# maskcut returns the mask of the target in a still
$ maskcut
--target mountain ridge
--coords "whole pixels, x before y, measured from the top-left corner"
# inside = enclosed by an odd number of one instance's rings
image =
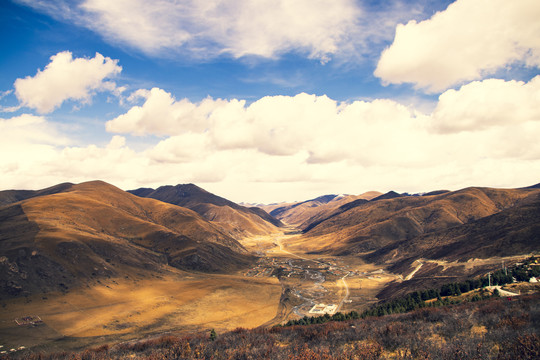
[[[223,232],[221,228],[211,223],[192,210],[151,199],[141,198],[101,181],[93,181],[70,186],[62,192],[34,197],[4,206],[0,208],[0,267],[4,273],[1,279],[2,294],[13,296],[30,293],[65,289],[94,282],[100,279],[146,273],[155,274],[179,270],[210,272],[226,272],[247,266],[253,259],[239,242]]]
[[[398,244],[407,244],[414,239],[426,238],[431,233],[434,237],[437,232],[467,225],[468,228],[473,229],[473,222],[507,210],[505,214],[512,214],[512,210],[521,211],[518,205],[525,201],[537,202],[538,189],[498,189],[475,187],[470,187],[461,190],[426,196],[407,196],[350,204],[329,214],[326,218],[310,224],[305,231],[307,237],[313,239],[320,237],[328,238],[330,234],[338,240],[332,246],[320,249],[332,253],[381,251],[386,248],[395,250],[399,248]],[[502,214],[499,221],[503,221]],[[392,258],[398,255],[393,253]]]
[[[261,206],[273,216],[281,220],[290,225],[303,229],[311,223],[324,216],[325,213],[329,212],[342,205],[358,199],[371,199],[382,194],[374,191],[370,191],[359,195],[337,195],[333,194],[320,196],[313,199],[298,202]]]
[[[188,208],[196,212],[208,220],[216,222],[228,230],[230,235],[238,239],[247,235],[259,235],[268,232],[275,231],[284,224],[260,208],[250,208],[243,206],[211,193],[193,184],[179,184],[174,186],[170,185],[162,186],[156,189],[146,188],[142,188],[134,190],[129,190],[128,192],[140,197],[151,198],[172,204]]]

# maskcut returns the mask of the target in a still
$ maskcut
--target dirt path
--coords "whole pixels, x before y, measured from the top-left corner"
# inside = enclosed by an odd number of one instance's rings
[[[281,252],[288,254],[297,258],[299,258],[303,260],[316,262],[319,263],[321,263],[320,262],[310,259],[304,257],[294,253],[292,253],[284,249],[284,246],[282,242],[283,237],[285,237],[285,235],[275,238],[276,242],[279,247]]]
[[[404,279],[407,280],[411,280],[413,277],[420,269],[423,265],[423,263],[421,261],[417,260],[415,261],[419,263],[418,264],[414,270]]]
[[[519,296],[521,294],[514,293],[506,290],[502,290],[501,288],[502,287],[498,285],[496,286],[491,286],[490,289],[492,290],[497,289],[499,293],[500,296],[509,297],[515,296]]]
[[[341,309],[344,303],[348,298],[350,294],[349,288],[347,282],[346,283],[346,278],[349,274],[348,272],[348,274],[341,278],[342,283],[345,288],[345,294],[344,296],[340,302],[336,311],[337,312],[339,312]]]

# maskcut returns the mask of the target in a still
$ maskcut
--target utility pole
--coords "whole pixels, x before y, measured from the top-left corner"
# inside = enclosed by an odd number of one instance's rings
[[[488,273],[488,286],[491,287],[490,277],[490,273]]]

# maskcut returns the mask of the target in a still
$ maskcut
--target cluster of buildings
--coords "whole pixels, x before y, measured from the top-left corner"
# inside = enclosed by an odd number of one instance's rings
[[[337,311],[338,305],[332,304],[327,305],[323,304],[317,304],[313,306],[309,312],[311,314],[322,315],[327,314],[332,315]]]
[[[346,275],[350,277],[361,275],[360,273],[354,271],[350,271],[332,262],[332,259],[319,259],[312,261],[300,259],[296,259],[275,257],[260,257],[255,266],[244,273],[244,276],[253,277],[275,277],[286,278],[304,277],[307,272],[314,271],[323,274],[324,277],[333,276],[340,278]],[[375,274],[379,272],[372,272]]]

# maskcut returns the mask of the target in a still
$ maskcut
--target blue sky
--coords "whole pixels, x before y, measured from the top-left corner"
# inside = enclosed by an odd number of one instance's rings
[[[37,1],[2,1],[0,12],[0,37],[3,50],[0,56],[0,128],[3,135],[0,188],[41,188],[65,181],[80,182],[100,178],[124,189],[192,182],[234,201],[263,202],[300,200],[328,193],[360,193],[368,190],[417,192],[470,186],[519,187],[539,182],[540,150],[537,139],[540,134],[540,24],[540,4],[531,0],[388,1],[316,0],[242,2],[237,0],[199,2],[123,0]]]

